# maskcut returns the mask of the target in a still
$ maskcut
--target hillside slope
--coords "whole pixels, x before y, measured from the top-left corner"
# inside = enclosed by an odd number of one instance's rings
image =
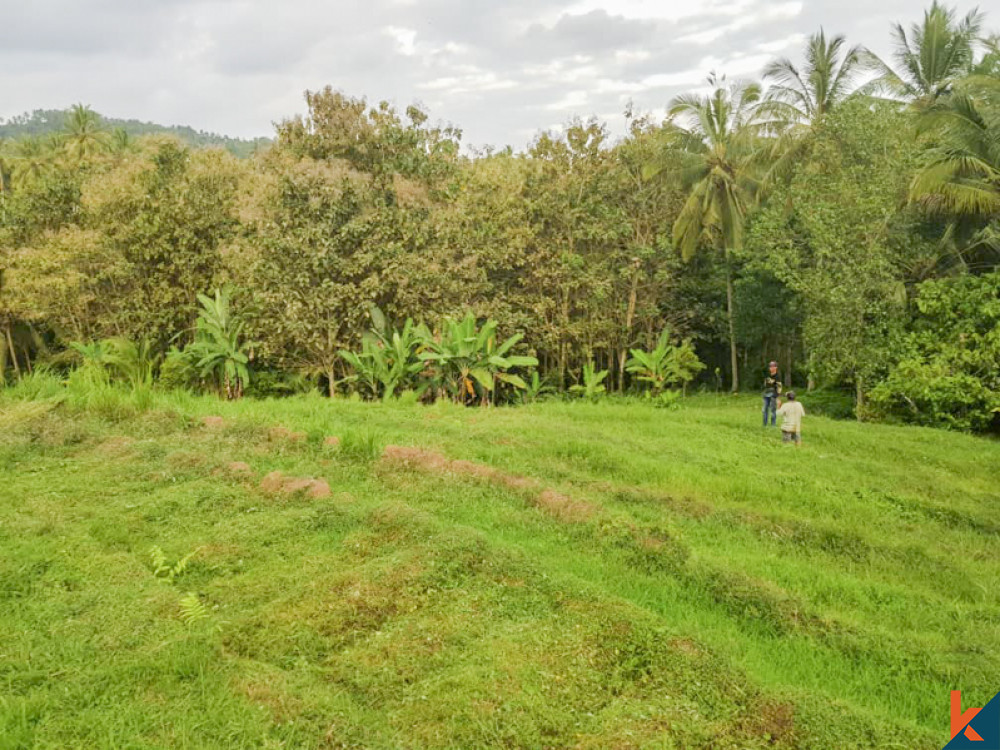
[[[270,142],[269,138],[241,139],[198,130],[187,126],[174,125],[168,126],[131,119],[125,119],[106,117],[102,115],[101,119],[107,129],[114,130],[120,128],[132,136],[155,134],[165,134],[172,135],[195,147],[221,147],[242,158],[249,157],[257,148]],[[44,135],[64,131],[66,112],[62,110],[35,110],[30,113],[26,113],[6,119],[0,119],[0,139],[15,139],[28,135]]]
[[[803,449],[784,448],[775,432],[762,432],[753,399],[696,398],[674,412],[636,404],[548,404],[489,410],[332,402],[317,398],[229,404],[181,395],[155,395],[151,403],[115,393],[73,394],[52,384],[0,394],[0,633],[0,733],[7,747],[384,747],[937,748],[948,738],[948,691],[961,688],[966,705],[981,706],[998,690],[1000,623],[1000,445],[962,435],[807,418]]]

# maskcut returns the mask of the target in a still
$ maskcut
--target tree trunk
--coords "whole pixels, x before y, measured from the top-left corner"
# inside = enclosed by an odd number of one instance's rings
[[[637,265],[633,272],[632,279],[627,308],[625,326],[625,339],[622,345],[619,357],[619,393],[623,392],[625,367],[628,347],[631,342],[631,334],[637,300],[637,289],[639,277],[639,270]]]
[[[857,420],[861,422],[862,414],[862,408],[864,404],[864,394],[862,377],[860,375],[856,375],[855,379],[856,391],[856,407],[855,411]]]
[[[567,288],[563,288],[563,294],[561,316],[559,358],[559,388],[561,392],[565,388],[566,374],[568,367],[568,342],[566,338],[568,330],[569,312],[569,292]]]
[[[12,336],[10,323],[8,322],[5,328],[6,340],[9,350],[14,370],[17,377],[20,378],[20,371],[15,348]]]
[[[330,365],[327,370],[328,382],[328,398],[335,398],[335,376],[334,369],[333,365]]]
[[[792,388],[792,377],[793,355],[794,341],[789,341],[786,350],[786,371],[785,378],[786,382],[785,384],[787,388]]]
[[[725,255],[726,277],[727,303],[727,311],[730,347],[732,374],[732,393],[736,394],[739,390],[738,358],[735,335],[733,296],[733,291],[732,270],[729,260],[728,251]]]

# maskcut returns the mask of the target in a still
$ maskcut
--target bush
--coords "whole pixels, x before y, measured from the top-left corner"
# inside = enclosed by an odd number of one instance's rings
[[[942,360],[928,363],[915,360],[904,360],[895,367],[887,378],[870,393],[870,410],[875,416],[918,424],[952,429],[982,432],[995,428],[1000,417],[1000,393],[991,390],[977,377],[967,373],[956,372]]]
[[[278,398],[307,393],[314,390],[315,386],[304,375],[274,370],[254,370],[253,378],[245,389],[245,395],[257,398],[266,398],[271,397]]]
[[[873,416],[918,424],[979,432],[997,430],[1000,425],[1000,271],[981,276],[966,276],[922,283],[916,303],[919,312],[912,331],[903,342],[904,355],[870,394],[868,409]]]
[[[811,414],[824,416],[829,418],[846,420],[856,418],[854,393],[834,388],[821,388],[804,393],[800,399]]]

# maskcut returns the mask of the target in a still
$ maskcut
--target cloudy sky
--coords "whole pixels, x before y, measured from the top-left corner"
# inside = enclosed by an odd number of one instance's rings
[[[272,122],[303,110],[302,92],[329,84],[349,94],[406,105],[417,101],[429,109],[433,119],[461,126],[467,143],[524,146],[540,130],[557,128],[574,115],[598,115],[620,134],[624,105],[631,99],[641,111],[660,111],[675,93],[697,87],[713,68],[732,77],[754,76],[773,55],[798,57],[805,37],[820,26],[886,54],[890,22],[918,20],[924,4],[913,0],[360,0],[26,0],[8,0],[0,27],[0,118],[39,108],[62,108],[81,101],[108,115],[177,124],[243,137],[273,134]],[[1000,13],[995,13],[990,25],[1000,26]],[[963,13],[975,4],[958,2]]]

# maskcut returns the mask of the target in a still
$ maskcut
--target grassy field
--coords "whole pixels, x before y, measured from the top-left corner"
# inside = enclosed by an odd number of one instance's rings
[[[74,394],[42,379],[0,395],[0,748],[114,748],[569,747],[592,748],[939,748],[948,740],[948,691],[961,688],[965,705],[982,706],[1000,687],[1000,443],[942,432],[806,418],[802,449],[781,446],[778,432],[761,430],[757,400],[697,396],[673,411],[632,403],[545,403],[512,410],[369,404],[311,398],[233,403],[181,395]]]

